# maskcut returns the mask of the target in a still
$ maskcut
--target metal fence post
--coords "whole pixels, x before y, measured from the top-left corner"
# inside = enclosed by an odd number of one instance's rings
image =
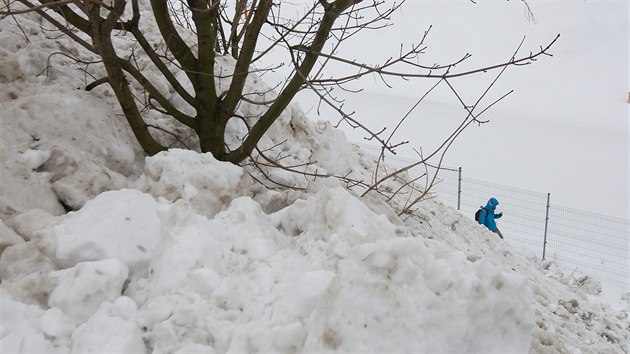
[[[545,256],[547,240],[548,222],[549,218],[550,198],[550,193],[548,193],[547,196],[546,215],[545,221],[544,236],[542,259],[543,261],[545,260]]]
[[[458,179],[458,186],[457,205],[457,209],[459,212],[461,205],[461,191],[462,173],[462,169],[460,166],[458,169],[459,176]]]

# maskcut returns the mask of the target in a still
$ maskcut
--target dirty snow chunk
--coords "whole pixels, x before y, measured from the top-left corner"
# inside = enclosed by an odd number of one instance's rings
[[[18,215],[13,220],[13,230],[27,241],[35,240],[38,241],[43,241],[49,238],[51,234],[50,226],[56,224],[59,218],[42,209],[32,209]]]
[[[58,279],[58,284],[52,292],[49,299],[49,306],[59,308],[67,315],[79,323],[88,319],[100,306],[104,301],[112,301],[121,295],[123,285],[128,276],[128,267],[117,259],[107,259],[100,261],[79,263],[73,268],[52,272],[51,276]]]
[[[12,130],[20,130],[28,133],[34,138],[39,139],[38,148],[44,150],[56,147],[62,150],[73,148],[80,150],[83,154],[109,169],[125,174],[132,168],[135,161],[134,140],[124,120],[116,116],[107,103],[88,92],[56,86],[43,93],[23,96],[12,102],[3,117],[10,128],[5,131],[9,142],[15,140],[10,135]]]
[[[45,312],[36,306],[24,304],[14,300],[4,293],[0,293],[0,312],[2,321],[0,321],[0,338],[4,337],[12,331],[20,330],[31,327],[38,328],[37,319]]]
[[[53,345],[47,340],[41,330],[39,319],[45,312],[37,306],[29,305],[16,301],[5,295],[0,293],[0,348],[3,354],[16,353],[53,353]]]
[[[475,263],[467,262],[462,252],[445,252],[438,259],[416,238],[399,238],[378,241],[372,245],[368,243],[351,251],[348,256],[338,262],[338,272],[322,302],[327,304],[314,313],[310,320],[319,324],[312,335],[313,340],[308,340],[303,351],[372,352],[390,351],[413,352],[528,352],[534,316],[531,309],[531,293],[525,278],[514,274],[505,274],[501,268],[479,261]],[[383,340],[379,334],[387,333],[387,340]],[[373,253],[377,261],[369,263]],[[434,289],[428,286],[431,277]]]
[[[116,116],[108,103],[88,92],[73,89],[65,76],[63,84],[27,85],[16,89],[16,98],[3,104],[3,109],[0,115],[0,164],[4,167],[0,172],[0,217],[9,217],[32,208],[42,208],[55,215],[62,215],[65,211],[59,200],[74,209],[82,207],[85,202],[105,190],[122,188],[127,185],[126,177],[134,172],[136,155],[140,155],[138,145],[123,117]],[[47,65],[45,59],[43,66],[36,71],[40,72]],[[25,53],[24,58],[30,56]]]
[[[246,255],[251,259],[257,261],[264,261],[273,255],[277,250],[277,240],[274,238],[279,234],[276,229],[272,227],[269,217],[263,213],[260,205],[249,197],[241,197],[234,200],[226,211],[221,213],[216,216],[215,220],[219,222],[228,228],[228,237],[233,240],[233,250],[238,253]],[[258,225],[253,228],[252,225]]]
[[[70,267],[80,262],[101,260],[107,258],[117,258],[128,266],[132,274],[145,272],[152,252],[159,240],[160,234],[160,222],[156,211],[157,203],[152,196],[136,190],[122,189],[124,190],[104,192],[89,202],[80,210],[63,217],[60,223],[53,227],[53,236],[56,243],[56,251],[55,256],[62,267]]]
[[[183,347],[176,351],[175,354],[213,354],[217,352],[212,347],[195,343],[186,343]]]
[[[0,126],[0,218],[6,220],[18,214],[34,208],[41,208],[54,215],[60,215],[66,212],[61,204],[60,204],[57,197],[52,190],[47,180],[33,171],[25,160],[12,148],[5,144],[5,121]],[[11,134],[11,132],[6,132],[6,134]]]
[[[24,242],[24,240],[11,229],[5,225],[1,219],[0,222],[0,256],[4,250],[8,247],[16,244]]]
[[[307,332],[303,324],[299,322],[295,322],[290,324],[278,326],[272,329],[272,342],[275,347],[283,351],[290,352],[297,352],[302,346],[306,338]]]
[[[241,197],[234,200],[225,211],[220,212],[211,220],[197,214],[186,201],[180,201],[170,206],[161,205],[159,214],[163,225],[161,240],[155,251],[150,265],[151,273],[149,277],[151,288],[158,294],[183,288],[194,290],[204,294],[210,293],[218,286],[220,275],[226,272],[226,268],[236,270],[248,265],[243,259],[254,262],[264,262],[277,252],[277,237],[281,237],[279,232],[273,226],[269,217],[263,213],[260,205],[248,197]]]
[[[288,258],[286,249],[291,240],[275,228],[271,218],[263,212],[259,204],[248,197],[241,197],[236,199],[223,211],[210,220],[197,214],[186,201],[180,200],[172,205],[161,205],[159,214],[163,224],[162,240],[152,259],[148,281],[142,285],[147,289],[148,297],[140,311],[143,322],[152,330],[150,334],[154,352],[158,353],[185,352],[186,343],[196,343],[191,348],[211,347],[218,352],[226,352],[231,346],[241,348],[245,351],[278,351],[267,345],[271,340],[269,328],[285,324],[285,320],[276,320],[272,322],[271,315],[284,319],[287,314],[281,307],[287,307],[289,295],[278,301],[274,289],[287,289],[288,293],[299,278],[291,273],[300,268],[295,256]],[[291,283],[281,282],[277,288],[273,285],[276,277],[284,277],[285,272],[290,274],[285,277],[291,279]],[[247,347],[248,339],[264,342]],[[257,335],[249,336],[248,328],[257,331]],[[132,280],[130,288],[134,287],[140,280]],[[306,289],[307,297],[315,291]],[[273,266],[282,261],[282,267]],[[294,315],[288,321],[295,322]],[[235,331],[244,331],[242,336]],[[299,270],[300,275],[307,271]]]
[[[40,150],[28,149],[21,154],[21,157],[26,161],[29,168],[34,170],[38,168],[45,162],[50,158],[51,153],[47,150]]]
[[[7,248],[0,257],[0,288],[10,294],[15,298],[25,303],[36,304],[42,306],[46,306],[49,294],[55,286],[55,281],[47,275],[48,273],[57,269],[55,265],[37,246],[33,241],[22,242]]]
[[[108,302],[102,304],[98,311],[86,322],[80,326],[73,332],[72,337],[73,344],[72,349],[72,353],[86,353],[90,352],[113,353],[146,353],[146,349],[142,338],[142,334],[136,320],[137,307],[134,301],[127,297],[119,297],[113,304]]]
[[[27,354],[34,353],[53,353],[53,345],[44,337],[43,333],[31,328],[27,328],[22,330],[9,333],[8,335],[0,339],[0,346],[3,354],[23,353]]]
[[[355,157],[352,151],[351,144],[347,139],[343,131],[334,128],[330,122],[321,120],[317,122],[316,131],[317,138],[314,138],[312,144],[314,145],[313,154],[313,160],[318,161],[320,165],[334,175],[343,176],[351,172],[352,168],[355,164]]]
[[[38,170],[49,174],[53,190],[61,202],[75,210],[80,209],[88,200],[92,199],[104,191],[120,189],[127,187],[128,183],[127,178],[123,175],[106,167],[100,162],[88,156],[81,150],[75,147],[66,147],[62,149],[56,147],[51,150],[50,157]]]
[[[157,197],[163,197],[173,202],[179,199],[183,199],[189,202],[199,213],[210,217],[226,207],[234,198],[247,194],[249,190],[249,181],[245,176],[243,169],[233,164],[216,160],[211,153],[202,154],[187,150],[172,149],[147,158],[143,174],[138,182],[138,188]]]
[[[149,280],[151,289],[157,295],[186,286],[196,287],[201,286],[197,280],[201,277],[207,276],[209,282],[213,277],[211,273],[201,274],[194,271],[206,267],[213,269],[220,269],[223,262],[222,256],[225,226],[210,223],[207,219],[194,213],[188,202],[182,200],[170,206],[161,205],[159,213],[163,226],[162,237],[154,252],[149,266],[150,270]],[[213,283],[206,283],[207,291],[211,291]]]
[[[296,315],[303,317],[308,316],[314,310],[323,294],[328,288],[331,281],[334,277],[335,273],[328,271],[312,271],[302,275],[295,285],[293,296],[290,300],[292,308]]]
[[[31,76],[39,75],[41,72],[41,68],[46,66],[46,59],[48,55],[46,51],[42,48],[35,44],[30,44],[15,53],[15,58],[19,66],[19,71],[26,75]]]
[[[360,200],[341,187],[325,188],[307,200],[299,200],[289,207],[277,212],[274,217],[279,218],[280,227],[289,234],[295,235],[306,233],[311,237],[330,243],[333,248],[339,246],[339,252],[344,247],[356,245],[365,242],[385,238],[392,238],[405,234],[404,230],[393,225],[384,215],[374,213]]]
[[[42,315],[40,319],[41,325],[42,330],[47,336],[55,338],[60,338],[68,336],[73,332],[75,328],[74,321],[63,313],[60,309],[54,307],[49,309]]]

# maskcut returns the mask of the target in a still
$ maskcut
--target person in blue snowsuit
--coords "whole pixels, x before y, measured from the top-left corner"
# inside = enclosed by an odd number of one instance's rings
[[[502,213],[495,214],[495,210],[499,203],[496,198],[492,197],[488,201],[486,205],[482,210],[479,218],[479,222],[487,227],[491,231],[497,234],[503,240],[503,236],[497,226],[495,219],[498,219],[502,217]]]

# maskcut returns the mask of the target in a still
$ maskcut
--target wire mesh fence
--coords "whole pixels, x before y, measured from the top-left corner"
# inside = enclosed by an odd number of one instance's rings
[[[442,168],[439,173],[439,178],[432,190],[446,204],[458,209],[463,213],[473,218],[476,210],[487,202],[490,197],[498,198],[503,215],[498,224],[500,229],[506,240],[515,251],[527,254],[534,254],[540,259],[551,259],[564,268],[590,275],[602,281],[614,284],[630,290],[630,221],[553,204],[549,194],[530,191],[463,177],[462,169]],[[387,156],[385,161],[398,167],[407,165],[414,161],[408,159]],[[418,175],[425,170],[410,171],[411,176]]]
[[[504,216],[499,223],[500,228],[508,243],[517,251],[529,254],[534,254],[540,259],[551,259],[564,268],[591,275],[598,279],[630,289],[630,221],[557,205],[549,202],[550,194],[539,193],[472,179],[462,178],[460,194],[461,212],[472,216],[476,210],[492,196],[501,202],[500,208]],[[438,185],[434,192],[439,193],[453,194],[451,190],[440,192],[442,186]],[[453,179],[452,174],[443,174],[444,179]]]
[[[629,239],[630,221],[551,204],[548,236],[547,240],[547,258],[556,260],[560,264],[582,271],[586,268],[589,273],[601,279],[621,285],[630,290],[630,243]]]

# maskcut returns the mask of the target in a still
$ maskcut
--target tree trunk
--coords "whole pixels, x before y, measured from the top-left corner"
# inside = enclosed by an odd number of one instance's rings
[[[100,6],[96,5],[91,5],[90,13],[91,33],[93,43],[102,59],[108,76],[108,81],[117,98],[121,107],[134,134],[141,146],[147,154],[153,155],[166,149],[156,141],[150,133],[137,107],[123,71],[119,63],[110,37],[113,27],[108,25],[100,16]]]

